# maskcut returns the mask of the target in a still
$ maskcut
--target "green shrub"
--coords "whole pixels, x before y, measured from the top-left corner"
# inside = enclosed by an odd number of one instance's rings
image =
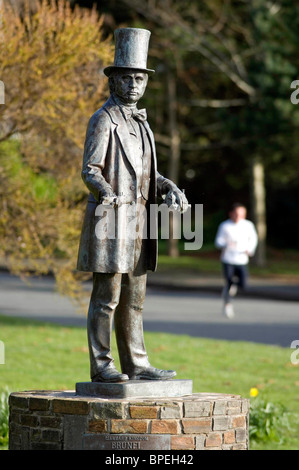
[[[0,393],[0,449],[1,447],[5,447],[8,445],[9,431],[9,407],[8,402],[9,392],[8,390],[4,390],[4,391]]]
[[[259,442],[265,442],[270,441],[283,442],[282,433],[283,435],[283,429],[289,428],[289,414],[285,406],[280,403],[273,403],[258,397],[251,399],[250,407],[250,418],[249,435],[250,439]]]

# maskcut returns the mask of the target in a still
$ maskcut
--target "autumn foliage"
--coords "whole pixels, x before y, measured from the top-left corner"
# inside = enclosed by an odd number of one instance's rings
[[[17,12],[11,7],[2,7],[2,22],[0,26],[0,79],[5,83],[5,105],[0,106],[0,258],[15,273],[45,273],[50,271],[55,274],[59,289],[65,293],[75,295],[77,288],[76,260],[83,213],[86,201],[86,191],[80,177],[83,145],[88,119],[101,105],[108,95],[107,85],[102,70],[113,59],[112,38],[103,39],[102,21],[95,10],[72,9],[67,2],[52,2],[33,3],[28,3],[22,11]]]

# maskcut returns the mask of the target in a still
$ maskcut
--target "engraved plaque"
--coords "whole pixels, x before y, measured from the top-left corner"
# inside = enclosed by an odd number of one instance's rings
[[[116,451],[127,450],[170,450],[170,435],[161,435],[139,434],[83,434],[83,450],[112,450]]]

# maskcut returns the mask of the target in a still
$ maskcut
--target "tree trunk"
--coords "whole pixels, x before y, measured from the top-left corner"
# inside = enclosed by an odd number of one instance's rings
[[[251,187],[252,209],[253,220],[257,230],[259,242],[253,261],[257,266],[265,266],[266,262],[266,237],[267,233],[266,216],[266,195],[264,175],[264,167],[259,157],[255,157],[251,163]]]
[[[167,78],[168,100],[168,114],[169,124],[170,146],[170,153],[168,173],[168,178],[178,185],[179,173],[180,147],[180,139],[177,121],[177,107],[176,84],[175,76],[171,70],[167,68]],[[170,221],[168,247],[168,256],[175,257],[179,256],[178,239],[173,238],[173,234],[176,233],[175,226],[176,220],[171,211],[170,216]]]

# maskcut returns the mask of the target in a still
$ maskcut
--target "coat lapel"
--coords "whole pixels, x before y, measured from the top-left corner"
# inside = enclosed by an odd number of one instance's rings
[[[111,96],[110,99],[106,102],[105,107],[106,110],[109,114],[113,123],[115,124],[117,133],[124,152],[132,167],[135,172],[135,161],[134,157],[130,143],[131,139],[127,124],[125,119],[122,113],[119,108],[115,103]],[[152,150],[154,165],[155,171],[157,167],[155,145],[154,136],[147,121],[144,121],[143,123],[148,134]]]
[[[131,138],[126,121],[117,105],[115,105],[113,101],[108,100],[107,104],[106,109],[110,116],[112,121],[116,126],[116,132],[118,136],[124,152],[133,169],[135,170],[135,161],[130,142]],[[108,105],[111,104],[111,106]]]
[[[146,130],[149,138],[152,151],[154,166],[154,167],[155,172],[157,168],[156,153],[155,144],[154,135],[147,121],[146,121],[143,123]]]

